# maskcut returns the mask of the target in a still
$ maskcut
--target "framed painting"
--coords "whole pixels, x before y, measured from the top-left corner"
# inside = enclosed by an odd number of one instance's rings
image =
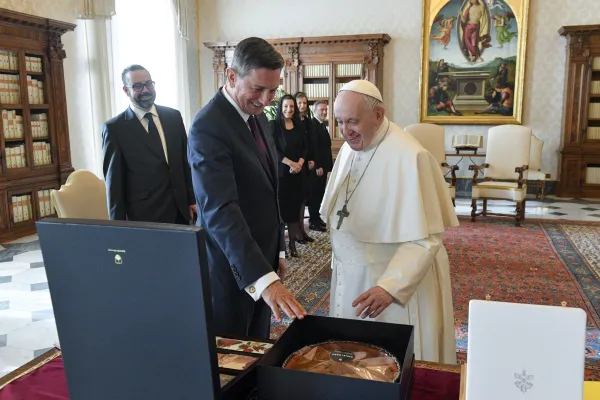
[[[422,61],[420,83],[420,121],[438,124],[485,124],[492,125],[521,123],[524,80],[529,0],[423,0]]]

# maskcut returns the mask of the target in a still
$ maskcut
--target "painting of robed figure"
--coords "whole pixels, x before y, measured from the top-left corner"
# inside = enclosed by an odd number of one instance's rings
[[[525,62],[526,40],[525,36],[528,16],[529,0],[424,0],[423,21],[423,49],[421,73],[421,90],[420,121],[443,124],[507,124],[521,123]]]

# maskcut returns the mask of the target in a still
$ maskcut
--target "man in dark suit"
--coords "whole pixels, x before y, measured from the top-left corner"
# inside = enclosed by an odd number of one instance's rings
[[[321,218],[319,210],[325,191],[328,173],[333,169],[333,161],[331,149],[331,139],[325,121],[327,117],[328,107],[327,101],[320,100],[314,103],[313,134],[314,159],[315,165],[310,171],[311,197],[309,200],[309,228],[313,230],[322,231],[326,231],[326,224]]]
[[[285,274],[285,260],[284,227],[279,212],[277,155],[273,138],[268,134],[267,121],[263,111],[273,98],[279,85],[283,59],[270,44],[259,38],[247,38],[236,45],[231,66],[226,71],[226,83],[206,106],[201,109],[193,120],[189,136],[189,158],[199,215],[198,222],[206,231],[215,327],[217,333],[269,338],[271,309],[277,320],[281,320],[281,309],[290,318],[303,318],[307,313],[281,282]]]
[[[156,94],[150,73],[141,65],[132,65],[122,72],[123,90],[130,100],[130,108],[104,124],[103,129],[104,173],[106,185],[110,219],[186,224],[192,219],[196,208],[192,185],[190,169],[187,159],[187,137],[181,114],[176,109],[154,105]]]

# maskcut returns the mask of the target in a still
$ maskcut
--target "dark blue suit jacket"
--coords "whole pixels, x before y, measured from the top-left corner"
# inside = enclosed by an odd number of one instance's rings
[[[279,214],[277,167],[277,154],[272,137],[268,133],[267,119],[263,113],[258,117],[262,138],[267,148],[270,163],[267,168],[261,161],[261,153],[250,130],[235,108],[227,100],[220,89],[209,103],[199,111],[193,120],[188,138],[188,153],[199,216],[197,223],[207,231],[207,249],[210,272],[211,286],[217,331],[234,333],[231,320],[243,319],[242,314],[251,313],[253,300],[245,293],[244,288],[268,273],[277,270],[280,251],[285,251],[283,223]]]
[[[189,206],[195,203],[191,181],[190,167],[187,161],[187,138],[181,114],[176,109],[155,105],[163,129],[167,148],[168,164],[165,158],[162,146],[155,146],[144,127],[130,108],[105,123],[102,130],[104,161],[104,173],[107,189],[108,204],[110,218],[116,220],[129,220],[174,223],[178,210],[185,219],[190,219]]]

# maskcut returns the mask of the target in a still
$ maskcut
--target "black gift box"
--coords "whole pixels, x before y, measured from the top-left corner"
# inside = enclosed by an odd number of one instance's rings
[[[414,351],[414,326],[314,316],[309,316],[301,320],[295,320],[283,334],[273,347],[260,361],[256,371],[258,398],[264,400],[302,400],[306,399],[317,400],[346,400],[350,399],[407,400],[413,371]],[[305,346],[324,342],[330,340],[353,341],[374,345],[383,348],[396,357],[401,364],[401,375],[398,382],[390,383],[286,369],[280,367],[289,355]]]

